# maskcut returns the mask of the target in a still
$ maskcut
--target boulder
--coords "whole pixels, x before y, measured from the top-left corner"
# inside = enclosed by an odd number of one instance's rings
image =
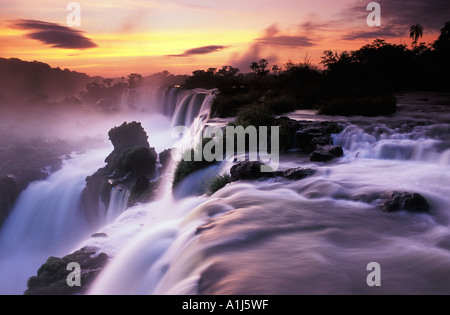
[[[90,285],[107,264],[109,258],[107,254],[103,253],[97,254],[98,248],[92,247],[85,247],[77,251],[62,258],[52,257],[48,258],[47,262],[40,267],[36,276],[31,277],[28,281],[28,288],[24,294],[27,295],[71,295],[86,292]],[[68,263],[77,262],[81,268],[81,286],[76,286],[70,287],[67,283],[67,278],[72,271],[67,269]]]
[[[401,192],[394,191],[383,194],[381,198],[382,200],[381,207],[384,211],[389,212],[393,212],[401,210],[405,210],[411,212],[429,212],[430,206],[427,200],[421,195],[417,193]]]
[[[311,153],[316,150],[318,146],[324,146],[332,144],[332,140],[331,135],[342,131],[343,127],[335,122],[301,122],[299,130],[296,135],[296,146],[301,150],[306,153]]]
[[[251,180],[268,177],[272,177],[274,172],[261,172],[261,166],[265,164],[257,161],[244,161],[236,164],[232,167],[230,171],[231,177],[231,181],[246,180]]]
[[[338,157],[342,157],[344,153],[342,147],[336,146],[327,145],[325,146],[320,146],[315,149],[311,154],[310,157],[310,161],[319,162],[326,162]]]
[[[306,177],[311,176],[315,173],[315,171],[311,169],[307,168],[303,168],[299,167],[300,168],[295,168],[286,170],[283,175],[286,178],[292,180],[300,180]]]

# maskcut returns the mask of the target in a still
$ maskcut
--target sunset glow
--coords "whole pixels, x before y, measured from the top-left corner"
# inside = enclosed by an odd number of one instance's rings
[[[21,20],[39,21],[67,27],[67,17],[70,12],[66,10],[68,2],[47,0],[39,3],[39,7],[26,0],[13,2],[1,1],[0,24],[1,56],[7,58],[15,57],[25,60],[38,60],[49,64],[54,67],[68,68],[93,75],[120,76],[133,72],[148,74],[164,70],[177,74],[189,73],[194,70],[221,66],[227,64],[239,67],[243,72],[247,72],[249,61],[265,58],[272,64],[283,64],[289,60],[302,61],[306,56],[318,65],[323,51],[329,49],[341,51],[355,49],[377,38],[383,38],[394,43],[411,45],[408,32],[409,25],[421,22],[425,29],[422,41],[428,43],[435,39],[445,19],[439,20],[438,8],[421,8],[415,1],[405,5],[405,10],[410,13],[401,16],[396,11],[399,6],[398,1],[380,1],[382,9],[382,27],[369,27],[366,22],[367,14],[366,3],[348,0],[332,2],[321,0],[313,2],[284,0],[275,2],[266,0],[256,2],[244,1],[230,1],[219,3],[204,0],[198,1],[142,1],[78,1],[81,8],[81,25],[70,28],[94,43],[97,47],[75,48],[54,47],[30,36],[30,29],[21,29],[14,24]],[[200,54],[183,54],[189,50],[217,45],[223,48]],[[421,13],[421,21],[414,19]]]

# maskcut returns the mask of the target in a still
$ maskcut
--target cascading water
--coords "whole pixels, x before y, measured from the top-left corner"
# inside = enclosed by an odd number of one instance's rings
[[[75,246],[77,242],[88,236],[90,228],[88,223],[82,214],[80,200],[82,191],[85,185],[85,178],[100,167],[101,167],[107,150],[95,150],[65,161],[61,170],[53,174],[46,180],[33,183],[21,194],[11,214],[0,231],[0,293],[8,293],[21,294],[26,288],[26,282],[30,276],[34,275],[38,267],[51,255],[60,255]]]
[[[106,213],[106,222],[110,223],[111,222],[124,211],[126,210],[130,193],[127,189],[116,186],[112,188],[109,206]]]
[[[165,178],[160,196],[150,203],[138,205],[125,211],[111,211],[118,217],[99,230],[107,237],[87,239],[76,247],[97,246],[112,259],[90,288],[89,294],[371,294],[385,293],[420,294],[450,294],[450,283],[446,280],[450,272],[450,176],[449,162],[450,142],[450,116],[434,111],[419,112],[410,110],[407,104],[401,104],[399,113],[387,118],[351,118],[317,116],[312,112],[295,113],[292,117],[308,120],[335,120],[346,124],[344,131],[334,137],[334,144],[344,146],[345,157],[326,163],[305,162],[306,158],[291,153],[281,157],[279,170],[297,167],[308,167],[315,170],[314,175],[298,181],[283,179],[269,179],[257,181],[240,181],[228,185],[210,197],[201,194],[204,190],[193,189],[194,182],[203,182],[212,176],[229,170],[231,164],[226,162],[192,174],[180,183],[174,197],[170,176]],[[160,102],[155,112],[172,116],[171,127],[184,123],[191,126],[193,136],[201,129],[204,123],[200,120],[191,125],[192,119],[205,114],[215,91],[184,91],[174,88],[164,92],[152,102]],[[389,191],[403,191],[421,193],[431,205],[431,213],[383,212],[380,208],[380,194]],[[382,270],[382,287],[372,288],[366,284],[367,264],[378,261]],[[110,207],[121,210],[126,199],[126,192],[117,190],[112,193]],[[173,140],[162,140],[163,136],[157,136],[144,124],[151,138],[161,141],[160,147],[173,145]],[[150,101],[140,101],[138,108],[151,107]],[[142,99],[136,94],[127,98]]]
[[[309,167],[317,171],[314,175],[299,181],[270,179],[261,181],[239,182],[228,185],[211,197],[190,197],[174,200],[167,193],[165,199],[129,210],[105,231],[113,236],[103,243],[91,240],[86,243],[96,245],[113,252],[113,260],[96,281],[89,293],[94,294],[363,294],[383,293],[390,294],[450,293],[450,283],[445,280],[450,273],[450,197],[448,155],[450,144],[446,131],[450,126],[450,120],[435,113],[412,115],[401,112],[390,118],[368,118],[350,121],[341,118],[321,117],[307,112],[308,120],[334,119],[345,122],[348,128],[334,137],[335,144],[343,146],[346,154],[344,158],[326,164],[307,162],[290,154],[281,158],[280,168]],[[419,193],[426,197],[432,209],[430,214],[388,213],[381,211],[379,195],[389,191],[406,191]],[[382,269],[382,286],[374,289],[366,284],[367,266],[371,262],[378,262]],[[194,173],[181,184],[189,187],[198,174]],[[229,169],[230,165],[224,163],[214,172],[219,173]],[[425,119],[427,123],[414,123],[414,119]],[[141,229],[130,227],[145,224]],[[131,230],[136,239],[130,237]]]
[[[124,89],[122,96],[121,105],[121,109],[132,109],[159,113],[172,118],[172,127],[177,126],[190,126],[196,117],[207,114],[212,100],[215,94],[215,90],[205,90],[201,89],[185,90],[175,87],[166,89],[154,88]]]
[[[19,294],[25,292],[27,279],[36,273],[37,269],[42,265],[49,256],[62,256],[71,252],[79,247],[75,245],[91,233],[95,232],[82,214],[81,207],[81,195],[86,183],[85,178],[104,165],[104,160],[111,150],[107,149],[73,156],[73,158],[65,161],[61,170],[51,175],[47,180],[31,184],[21,195],[11,214],[0,230],[0,294]],[[176,139],[170,139],[170,120],[161,114],[167,114],[171,117],[174,111],[184,108],[193,117],[209,108],[213,91],[198,90],[194,91],[182,91],[176,87],[166,91],[158,88],[149,90],[143,89],[136,90],[128,89],[123,92],[122,105],[123,112],[132,119],[142,121],[144,127],[150,134],[150,140],[159,152],[171,146]],[[104,209],[105,213],[103,223],[110,223],[126,209],[130,192],[119,187],[114,187],[111,193],[111,197],[108,209]],[[192,95],[191,99],[197,99],[196,93],[201,94],[202,102],[186,103],[186,95]],[[138,117],[133,116],[135,110],[152,112],[145,117],[140,112]],[[111,125],[119,123],[113,121]]]

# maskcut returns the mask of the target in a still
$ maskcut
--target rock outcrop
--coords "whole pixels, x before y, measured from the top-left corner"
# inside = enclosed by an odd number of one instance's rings
[[[298,167],[300,168],[295,168],[286,170],[283,174],[284,177],[291,180],[300,180],[313,175],[316,172],[313,170],[308,168],[304,168]]]
[[[344,154],[342,147],[329,145],[324,145],[326,146],[317,146],[315,150],[311,153],[310,157],[310,161],[319,162],[326,162],[338,157],[342,157]]]
[[[96,223],[99,218],[100,200],[107,208],[109,205],[111,188],[120,183],[120,186],[133,192],[134,202],[140,201],[139,196],[146,196],[144,189],[149,187],[148,182],[156,177],[156,171],[157,153],[149,144],[147,140],[148,136],[139,122],[132,122],[123,124],[110,130],[108,135],[115,148],[105,161],[108,164],[103,168],[99,169],[96,173],[86,178],[86,187],[83,192],[82,201],[86,216],[90,222]]]
[[[394,191],[383,194],[381,198],[382,200],[381,207],[384,211],[389,212],[393,212],[403,210],[410,212],[422,212],[426,213],[430,211],[430,206],[427,200],[421,195],[417,193],[401,192]]]
[[[109,258],[107,254],[103,253],[97,254],[98,248],[90,247],[85,247],[77,251],[62,258],[52,257],[48,258],[47,262],[40,267],[36,276],[31,277],[28,281],[28,288],[24,294],[27,295],[71,295],[86,292],[93,281],[107,264]],[[81,286],[68,286],[67,279],[73,270],[67,270],[69,263],[77,262],[80,266],[80,282]]]
[[[267,178],[282,177],[291,180],[300,180],[306,177],[311,176],[316,172],[312,169],[306,168],[294,168],[284,171],[262,172],[261,167],[263,163],[256,161],[244,161],[236,164],[232,167],[230,171],[231,177],[232,182],[240,180],[254,180],[262,178]]]
[[[265,164],[257,161],[243,161],[233,165],[230,171],[231,177],[231,181],[246,180],[253,180],[261,178],[273,177],[273,172],[261,172],[261,166]]]

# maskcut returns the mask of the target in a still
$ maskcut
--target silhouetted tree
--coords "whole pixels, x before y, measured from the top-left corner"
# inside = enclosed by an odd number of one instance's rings
[[[129,88],[135,88],[141,83],[143,79],[142,75],[135,73],[130,73],[132,74],[128,75],[128,80]]]
[[[415,48],[417,45],[418,39],[423,37],[423,27],[419,24],[415,24],[417,25],[412,25],[410,28],[410,38],[412,39],[412,43]]]
[[[270,72],[270,70],[268,70],[268,61],[265,59],[261,59],[257,62],[253,62],[250,64],[250,68],[251,68],[253,72],[259,76],[263,76],[269,74]]]
[[[444,28],[441,29],[441,33],[437,40],[433,43],[433,48],[437,51],[446,52],[450,52],[450,21],[446,22]]]

